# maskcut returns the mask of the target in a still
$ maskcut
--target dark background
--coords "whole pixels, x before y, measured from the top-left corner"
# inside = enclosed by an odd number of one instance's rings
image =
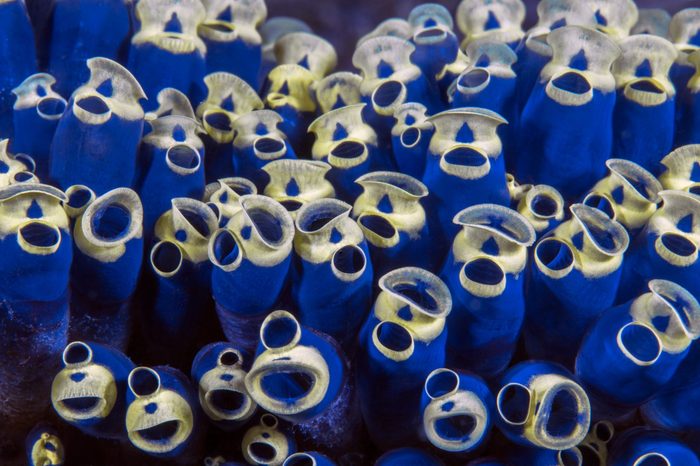
[[[427,1],[425,0],[266,0],[268,8],[268,17],[279,16],[291,16],[303,20],[312,28],[314,32],[328,40],[334,45],[339,56],[339,68],[351,70],[351,58],[357,39],[371,30],[379,23],[385,19],[392,17],[406,18],[413,7]],[[638,8],[664,8],[672,14],[681,9],[689,7],[700,7],[700,0],[636,0]],[[526,0],[528,14],[525,25],[526,28],[536,21],[536,10],[537,0]],[[454,14],[460,0],[434,0],[443,5]]]

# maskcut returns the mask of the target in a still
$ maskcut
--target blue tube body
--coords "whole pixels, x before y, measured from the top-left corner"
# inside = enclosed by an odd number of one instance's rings
[[[256,110],[248,113],[236,119],[232,126],[236,135],[233,141],[233,162],[236,175],[246,178],[253,182],[259,190],[263,189],[266,183],[266,176],[262,170],[263,166],[270,161],[281,159],[292,159],[296,157],[293,147],[286,135],[281,129],[282,117],[273,110]]]
[[[700,428],[700,423],[689,407],[693,405],[700,399],[700,380],[697,374],[697,365],[700,360],[700,351],[698,345],[693,345],[669,382],[649,401],[641,409],[644,419],[648,424],[680,435],[690,432],[697,432]]]
[[[653,173],[658,173],[660,160],[673,148],[675,132],[676,93],[681,93],[682,89],[675,89],[669,78],[669,72],[678,53],[673,44],[664,38],[651,35],[636,35],[620,40],[621,56],[613,65],[613,72],[616,78],[617,96],[614,113],[613,129],[614,137],[612,153],[614,157],[631,160]]]
[[[426,208],[430,215],[431,231],[434,236],[433,240],[440,244],[449,243],[457,232],[457,227],[451,222],[455,215],[466,207],[483,203],[491,203],[507,206],[510,202],[506,182],[505,165],[500,138],[497,133],[498,126],[506,122],[501,116],[488,110],[476,108],[461,108],[440,113],[428,119],[436,128],[429,145],[425,171],[422,180],[429,190]]]
[[[243,324],[244,330],[238,325],[233,324],[237,319],[230,314],[236,313],[238,318],[246,320],[248,316],[252,319],[259,320],[260,315],[272,310],[274,304],[279,298],[282,288],[286,282],[286,278],[289,267],[289,258],[276,266],[259,268],[246,260],[234,274],[225,275],[214,267],[212,278],[212,292],[217,304],[217,311],[222,322],[222,327],[230,340],[235,341],[240,338],[246,338],[246,340],[257,339],[254,330],[254,324],[251,332],[247,331],[248,325]],[[252,283],[255,289],[266,290],[264,297],[251,288]],[[236,290],[235,294],[232,290]],[[240,330],[236,330],[237,326]]]
[[[71,269],[71,339],[86,340],[109,345],[125,352],[131,333],[132,323],[130,300],[136,289],[140,274],[143,255],[143,232],[141,222],[143,211],[140,200],[134,191],[127,188],[121,188],[109,192],[93,201],[77,219],[73,230],[74,244],[73,261]]]
[[[651,291],[630,302],[605,311],[591,327],[583,341],[576,360],[576,374],[588,389],[594,406],[594,415],[600,419],[614,419],[646,402],[663,389],[672,378],[683,361],[694,338],[691,328],[700,313],[700,307],[690,293],[673,283],[662,280],[652,280],[649,285]],[[668,320],[668,326],[659,325],[662,320]],[[676,305],[670,303],[684,303]]]
[[[518,113],[522,112],[538,79],[543,67],[548,63],[551,58],[551,50],[546,42],[527,36],[521,47],[517,49],[517,61],[515,67],[517,75],[516,98]]]
[[[432,124],[426,121],[426,109],[422,104],[414,103],[409,103],[401,106],[394,114],[396,121],[391,132],[391,141],[394,163],[400,172],[418,179],[422,179],[425,167],[429,143],[434,131]]]
[[[675,146],[678,147],[689,144],[695,144],[700,143],[700,130],[698,130],[698,122],[700,122],[700,88],[696,80],[692,80],[684,89],[677,89],[679,96],[677,103],[677,112],[679,116],[676,121],[676,129]],[[700,54],[695,53],[691,56],[696,60],[700,60]]]
[[[365,319],[371,305],[373,279],[374,275],[368,248],[360,228],[349,216],[351,207],[341,201],[326,199],[308,203],[298,211],[296,220],[297,230],[295,240],[296,259],[291,274],[292,298],[302,324],[332,336],[350,353],[356,346],[358,332]]]
[[[287,466],[302,465],[304,461],[309,461],[309,457],[313,459],[313,464],[320,466],[335,466],[337,463],[328,457],[319,452],[311,451],[307,451],[293,454],[288,457],[283,464],[283,466]]]
[[[97,3],[83,0],[60,0],[54,2],[49,49],[48,72],[57,78],[56,88],[60,94],[68,96],[80,85],[89,79],[89,71],[84,65],[86,60],[95,57],[102,57],[124,63],[128,49],[128,40],[131,29],[128,6],[123,0],[108,0]]]
[[[255,146],[249,146],[237,148],[234,145],[234,152],[233,157],[237,175],[249,179],[255,183],[258,189],[263,189],[265,177],[261,168],[270,160],[263,158],[268,154],[261,154],[255,150]],[[292,159],[296,158],[294,151],[289,141],[278,141],[274,138],[270,138],[275,141],[269,141],[263,136],[263,141],[258,142],[258,147],[262,147],[266,144],[270,144],[284,153],[281,157],[276,157],[271,160],[286,159]]]
[[[135,150],[138,145],[142,124],[141,120],[131,122],[122,120],[117,115],[103,125],[92,125],[84,123],[77,118],[71,108],[75,105],[75,101],[70,101],[68,109],[59,122],[51,147],[51,156],[50,177],[65,189],[74,184],[83,184],[89,186],[97,193],[103,193],[120,186],[132,187],[135,168]],[[90,155],[85,151],[89,146]]]
[[[0,369],[0,395],[5,401],[0,407],[0,414],[5,421],[1,428],[3,448],[18,447],[31,427],[43,417],[47,408],[50,379],[45,375],[55,373],[60,363],[60,354],[68,339],[68,282],[72,251],[68,219],[60,203],[65,199],[62,192],[50,186],[33,183],[9,185],[0,190],[0,204],[6,214],[3,219],[0,246],[0,267],[6,276],[0,283],[0,350],[4,356]]]
[[[167,356],[173,365],[176,360],[179,367],[190,367],[192,358],[201,344],[205,332],[211,332],[217,327],[211,297],[211,265],[207,258],[208,241],[217,228],[217,217],[205,203],[187,198],[172,199],[172,209],[165,213],[156,224],[153,236],[154,245],[150,249],[150,262],[144,273],[143,285],[144,295],[141,313],[143,337],[141,348],[149,349],[140,358],[149,361],[162,359]]]
[[[410,464],[416,466],[443,466],[443,462],[438,459],[427,452],[414,448],[401,448],[387,452],[375,461],[375,466],[396,466]]]
[[[582,106],[574,107],[565,106],[551,99],[545,92],[545,85],[537,83],[523,111],[518,140],[522,151],[518,157],[517,174],[519,181],[548,184],[559,190],[567,200],[579,196],[598,179],[604,175],[604,161],[610,156],[612,145],[612,113],[615,101],[615,93],[594,91],[590,101]],[[573,125],[569,123],[575,121],[587,122],[581,125]]]
[[[455,80],[448,90],[451,108],[470,107],[486,108],[495,112],[503,117],[509,124],[498,127],[498,134],[503,144],[503,150],[507,167],[511,172],[515,165],[515,160],[517,153],[515,145],[516,130],[520,113],[517,109],[516,104],[518,77],[512,68],[516,62],[517,56],[506,44],[495,42],[474,42],[467,47],[467,55],[473,60],[471,65],[462,72]]]
[[[171,87],[181,91],[196,103],[206,95],[203,79],[206,74],[206,66],[205,62],[206,46],[197,33],[197,27],[205,16],[205,8],[201,3],[190,0],[175,3],[161,0],[147,0],[136,3],[135,15],[138,20],[137,30],[132,37],[128,55],[127,66],[141,84],[147,96],[152,98],[143,106],[147,111],[157,108],[156,96],[161,89]]]
[[[627,159],[635,162],[651,172],[659,172],[659,161],[673,148],[675,100],[672,96],[667,98],[664,102],[654,106],[643,106],[625,97],[623,93],[618,93],[615,107],[613,124],[614,136],[612,154],[616,157]]]
[[[373,145],[377,147],[372,156],[371,166],[373,170],[396,170],[396,158],[392,153],[392,143],[391,138],[392,128],[395,123],[397,110],[405,103],[407,96],[407,88],[401,81],[386,79],[374,89],[371,95],[362,97],[362,101],[365,105],[362,111],[363,121],[371,127],[376,134],[376,140]]]
[[[51,88],[55,82],[55,78],[45,73],[37,73],[24,80],[13,92],[17,97],[13,109],[13,124],[14,130],[12,142],[12,150],[17,153],[25,153],[30,155],[36,163],[35,172],[40,179],[48,178],[50,146],[59,120],[66,108],[67,102]]]
[[[499,134],[504,145],[504,152],[510,153],[515,135],[513,129],[516,125],[514,98],[516,86],[516,80],[515,75],[509,76],[498,76],[489,72],[488,68],[474,68],[459,77],[457,82],[460,83],[452,97],[451,108],[468,107],[478,107],[492,110],[504,117],[511,124],[500,128]],[[459,86],[465,86],[467,80],[474,79],[478,80],[482,72],[489,73],[488,81],[483,89],[477,90],[459,90]]]
[[[316,81],[316,75],[300,64],[281,64],[272,69],[268,74],[264,101],[267,107],[278,113],[283,118],[278,127],[289,139],[292,146],[301,152],[306,152],[310,146],[309,136],[306,129],[316,116],[317,105],[311,93],[311,87]]]
[[[444,265],[441,275],[450,289],[453,301],[453,309],[448,318],[447,361],[448,367],[470,370],[486,378],[493,378],[507,367],[515,350],[525,316],[525,299],[524,288],[527,259],[527,247],[533,244],[535,239],[534,230],[526,219],[513,210],[492,204],[482,204],[465,209],[456,216],[454,221],[462,226],[462,230],[456,237]]]
[[[360,347],[357,363],[358,388],[363,417],[372,442],[384,449],[405,444],[418,438],[421,415],[419,411],[421,393],[425,379],[431,371],[443,366],[445,358],[445,343],[446,339],[445,318],[451,310],[451,301],[447,287],[437,277],[422,269],[407,267],[392,271],[380,279],[379,286],[382,290],[377,297],[373,310],[360,332]]]
[[[416,48],[411,55],[411,61],[421,69],[422,73],[428,81],[429,85],[433,88],[437,88],[437,76],[443,69],[447,65],[451,63],[456,59],[459,48],[459,43],[457,37],[447,26],[441,25],[436,25],[431,27],[419,28],[411,39]]]
[[[364,121],[363,110],[366,104],[355,104],[329,111],[312,122],[308,130],[317,136],[311,149],[311,155],[314,160],[321,160],[327,162],[332,167],[328,173],[328,178],[335,188],[337,197],[347,203],[353,203],[355,199],[361,192],[361,186],[354,182],[360,177],[371,171],[376,163],[379,137],[373,128]]]
[[[149,306],[149,315],[144,318],[146,330],[146,334],[149,338],[149,345],[160,349],[153,351],[161,354],[170,353],[170,360],[183,361],[189,359],[189,354],[193,351],[202,326],[199,314],[210,306],[208,287],[201,283],[201,275],[209,272],[209,267],[205,264],[195,264],[184,259],[175,274],[165,277],[154,269],[148,272],[149,289],[153,290],[148,300]],[[172,243],[160,243],[160,250],[180,248]],[[174,353],[168,349],[177,341],[178,347]]]
[[[349,376],[349,367],[342,351],[335,341],[326,335],[300,325],[288,311],[272,311],[261,325],[260,340],[254,362],[246,378],[246,389],[261,408],[294,424],[294,429],[304,443],[315,449],[320,448],[336,456],[354,447],[352,438],[358,435],[361,423],[353,384]]]
[[[698,227],[694,217],[700,206],[700,200],[694,195],[679,191],[661,191],[660,196],[663,200],[663,205],[651,216],[644,229],[637,235],[626,256],[617,301],[624,302],[644,290],[647,282],[654,277],[672,281],[685,288],[695,296],[700,296],[700,285],[695,278],[700,266],[694,253],[698,247],[693,235]]]
[[[262,63],[262,55],[261,38],[255,28],[256,24],[246,22],[253,9],[248,6],[249,10],[240,12],[230,11],[232,7],[228,6],[229,15],[233,14],[233,18],[225,18],[226,11],[219,12],[217,19],[211,18],[218,13],[214,11],[207,11],[208,20],[199,27],[198,32],[207,49],[205,60],[207,74],[221,71],[231,73],[239,77],[249,84],[254,90],[259,88]],[[236,13],[242,13],[243,18],[237,22]],[[250,18],[252,22],[263,18]]]
[[[116,62],[101,58],[91,58],[87,63],[91,78],[73,94],[65,112],[59,121],[51,146],[49,175],[52,180],[64,189],[75,184],[87,185],[98,195],[119,187],[131,187],[134,181],[138,146],[142,134],[144,113],[138,101],[145,97],[139,84],[129,72]],[[112,84],[115,79],[119,85]]]
[[[211,277],[212,293],[223,331],[228,339],[240,345],[242,349],[252,352],[257,345],[259,327],[265,317],[284,296],[291,259],[292,240],[294,231],[293,221],[284,207],[270,198],[254,195],[247,195],[240,198],[242,209],[229,222],[226,228],[217,231],[210,242],[209,257],[213,264]]]
[[[196,103],[206,95],[203,79],[206,74],[206,66],[205,62],[206,46],[197,33],[197,27],[204,20],[206,13],[204,6],[199,2],[188,0],[180,2],[171,2],[160,0],[144,0],[135,5],[133,18],[135,33],[132,37],[129,49],[128,68],[141,83],[146,93],[151,99],[143,106],[147,110],[153,110],[158,106],[155,97],[161,89],[172,87],[182,92]]]
[[[363,415],[368,432],[373,443],[383,448],[405,444],[418,438],[420,414],[418,408],[423,379],[434,367],[435,354],[428,347],[421,345],[416,348],[408,359],[401,361],[395,361],[383,355],[371,341],[364,347],[366,339],[362,339],[357,368],[358,372],[358,386]],[[385,328],[400,324],[384,324]],[[409,331],[398,330],[396,334]]]
[[[641,427],[636,427],[627,430],[614,440],[608,459],[610,466],[630,466],[641,460],[658,461],[662,464],[681,464],[691,466],[697,466],[700,462],[689,446],[665,432]]]
[[[144,230],[150,235],[157,221],[171,206],[171,199],[185,197],[200,200],[204,193],[205,181],[204,162],[205,156],[203,143],[196,133],[197,123],[193,120],[183,116],[171,115],[162,117],[150,123],[152,130],[143,138],[139,155],[140,173],[137,189],[142,200],[144,208]]]
[[[224,71],[238,76],[250,85],[253,89],[258,90],[260,84],[262,60],[262,37],[257,29],[266,18],[267,10],[264,1],[239,2],[232,0],[207,4],[206,17],[196,30],[204,42],[207,50],[206,61],[207,72]]]
[[[417,266],[430,270],[436,268],[440,259],[438,248],[430,234],[430,228],[428,217],[422,204],[429,194],[426,186],[410,176],[395,172],[378,171],[366,174],[357,179],[356,183],[363,187],[363,192],[355,201],[352,212],[367,240],[376,276],[380,277],[394,269],[407,266]]]
[[[570,461],[577,465],[581,458],[581,454],[576,447],[564,450],[556,450],[518,445],[509,448],[505,456],[508,461],[507,465],[516,466],[558,466],[562,464],[566,464],[565,461]],[[496,462],[494,466],[499,466],[502,464]],[[481,466],[481,462],[475,464]],[[484,463],[490,466],[492,463]]]
[[[12,106],[15,99],[12,90],[28,77],[38,71],[34,36],[30,20],[24,1],[18,0],[3,2],[0,6],[0,29],[2,33],[0,41],[3,45],[0,55],[0,61],[5,64],[5,70],[0,78],[0,138],[7,138],[13,135]]]
[[[611,307],[615,301],[623,269],[623,255],[630,240],[624,227],[597,209],[575,203],[570,209],[573,215],[569,221],[563,223],[538,242],[533,253],[534,262],[528,284],[526,308],[525,341],[528,354],[535,358],[546,358],[566,364],[572,363],[581,340],[590,324],[605,310]]]
[[[551,185],[560,191],[566,200],[579,196],[605,173],[604,162],[610,156],[613,142],[612,122],[616,96],[610,66],[619,53],[617,45],[601,33],[575,26],[567,26],[551,32],[547,39],[553,50],[552,60],[543,68],[522,112],[518,133],[518,142],[521,149],[517,157],[516,176],[519,181],[525,183],[541,183]],[[596,64],[586,58],[586,54],[598,55]],[[573,51],[572,42],[580,42],[580,50]]]
[[[152,43],[145,43],[131,47],[129,55],[128,68],[141,83],[147,95],[156,95],[161,89],[169,87],[177,89],[192,98],[196,95],[201,95],[200,83],[206,74],[203,54],[197,50],[190,53],[180,54],[165,50]],[[147,111],[154,108],[152,101],[148,101],[144,106]]]

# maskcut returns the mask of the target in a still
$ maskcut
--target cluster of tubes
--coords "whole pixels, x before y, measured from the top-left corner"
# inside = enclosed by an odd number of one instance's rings
[[[700,8],[684,9],[671,18],[664,10],[639,10],[631,0],[540,0],[537,24],[524,32],[525,5],[519,0],[462,0],[454,16],[439,4],[421,4],[405,19],[389,18],[358,41],[351,61],[359,73],[336,70],[335,48],[296,19],[267,17],[264,0],[0,0],[0,393],[0,463],[4,465],[232,465],[689,466],[700,465],[700,303]]]

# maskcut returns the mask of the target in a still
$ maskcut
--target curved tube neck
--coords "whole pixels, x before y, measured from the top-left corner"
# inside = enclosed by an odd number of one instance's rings
[[[504,385],[499,391],[496,398],[497,413],[506,424],[523,428],[525,438],[534,445],[543,448],[561,450],[574,447],[584,440],[589,428],[591,412],[589,400],[584,390],[571,379],[555,373],[546,373],[533,376],[526,385],[513,382]]]
[[[265,350],[257,356],[245,380],[247,390],[260,406],[270,412],[284,416],[299,415],[314,409],[323,402],[329,389],[331,372],[323,353],[318,348],[300,344],[303,330],[293,315],[286,311],[273,311],[262,323],[260,329],[260,340]],[[289,385],[294,385],[293,394],[288,390]]]
[[[321,110],[322,115],[336,108],[357,104],[361,102],[360,86],[362,81],[362,77],[355,73],[344,71],[339,71],[327,75],[313,84],[314,93]]]
[[[337,55],[334,48],[329,42],[317,35],[306,32],[293,32],[284,35],[275,42],[274,49],[277,64],[299,64],[303,63],[305,67],[319,79],[329,74],[335,67],[337,63]]]
[[[202,54],[206,53],[206,46],[197,33],[198,25],[204,21],[206,13],[205,8],[199,0],[183,0],[176,3],[168,0],[141,0],[136,6],[136,15],[140,23],[140,29],[132,36],[131,43],[135,45],[146,43],[151,43],[174,54],[190,53],[197,51]]]
[[[474,65],[472,67],[482,67],[488,70],[491,75],[506,78],[515,78],[515,73],[512,68],[513,64],[517,61],[517,55],[507,44],[485,40],[476,40],[469,43],[466,49],[466,53]]]
[[[296,18],[284,16],[275,16],[264,22],[258,30],[262,38],[262,50],[263,58],[271,62],[275,62],[274,45],[277,40],[288,33],[297,32],[312,32],[310,27],[304,22]]]
[[[288,457],[293,446],[287,436],[278,426],[278,421],[275,416],[266,413],[261,416],[259,425],[253,427],[247,430],[243,437],[241,448],[244,458],[250,464],[259,465],[272,464],[281,465],[285,459]]]
[[[535,242],[535,235],[533,227],[524,217],[514,210],[501,206],[493,204],[483,204],[475,206],[469,207],[456,214],[452,222],[461,226],[465,229],[470,228],[483,229],[505,240],[524,247],[529,247]]]
[[[142,238],[143,232],[143,207],[137,193],[128,188],[117,188],[97,198],[89,204],[77,221],[74,230],[74,238],[76,246],[85,253],[103,262],[111,262],[116,260],[124,254],[126,245],[130,240]]]
[[[452,298],[449,290],[443,281],[436,276],[426,270],[413,267],[403,267],[389,272],[379,279],[380,292],[376,299],[374,306],[374,315],[379,321],[396,323],[408,329],[415,340],[426,343],[431,342],[441,334],[444,328],[446,318],[452,310]]]
[[[697,34],[700,29],[700,11],[696,8],[686,8],[675,13],[672,17],[669,26],[669,31],[670,39],[680,51],[691,51],[697,49],[700,44],[692,44],[692,40]]]
[[[208,205],[200,201],[188,198],[176,198],[171,201],[172,207],[157,220],[154,230],[155,236],[158,240],[176,243],[182,250],[187,260],[194,263],[200,263],[208,259],[207,251],[209,238],[218,227],[218,220],[216,215]]]
[[[631,35],[638,35],[647,34],[665,38],[669,38],[669,29],[671,20],[671,16],[665,9],[659,8],[640,8],[638,11],[638,19],[631,31]]]
[[[567,26],[552,31],[547,37],[547,42],[552,49],[552,57],[550,61],[542,70],[540,77],[540,81],[548,81],[569,71],[575,71],[583,75],[592,88],[605,92],[609,92],[615,89],[615,80],[611,72],[612,63],[620,56],[620,48],[611,38],[598,31],[578,26]]]
[[[35,107],[42,118],[49,120],[56,120],[60,118],[67,105],[67,101],[52,88],[56,81],[52,75],[45,73],[38,73],[28,77],[18,86],[11,91],[16,97],[13,107],[14,110],[21,110]],[[42,102],[55,102],[51,109],[42,110],[41,106]]]
[[[380,23],[371,31],[360,38],[356,45],[356,49],[365,42],[370,39],[387,36],[400,38],[406,40],[411,38],[413,30],[412,26],[404,18],[389,18]]]
[[[597,21],[595,17],[594,12],[587,4],[574,0],[543,0],[538,3],[537,9],[538,20],[536,25],[528,31],[528,37],[549,33],[558,26],[577,25],[593,28],[597,25]]]
[[[158,107],[156,110],[146,113],[145,119],[150,122],[164,116],[171,115],[178,115],[189,118],[194,120],[196,116],[188,97],[180,91],[174,88],[164,88],[159,92],[157,97]]]
[[[633,301],[630,307],[630,314],[636,322],[645,325],[652,330],[659,340],[661,349],[666,353],[677,354],[686,350],[690,344],[700,336],[700,306],[692,294],[680,286],[670,281],[657,279],[649,282],[648,286],[650,291],[642,295]],[[668,322],[665,326],[658,327],[658,321]]]
[[[424,387],[426,394],[431,400],[422,412],[424,430],[429,442],[440,450],[451,452],[469,452],[478,446],[483,440],[487,434],[487,430],[490,424],[490,414],[484,401],[474,392],[460,386],[460,378],[458,374],[448,369],[437,369],[427,376]]]
[[[294,223],[289,213],[281,204],[269,197],[258,195],[244,195],[239,198],[241,208],[230,220],[226,227],[230,234],[234,236],[243,257],[258,266],[269,267],[276,265],[285,260],[291,251],[294,234]],[[209,258],[215,257],[213,251],[213,242],[209,243]]]
[[[317,78],[313,73],[303,66],[296,64],[281,64],[276,66],[269,72],[267,77],[269,84],[268,92],[265,98],[265,102],[267,106],[274,109],[289,105],[300,112],[316,112],[316,104],[311,93],[311,89],[313,84]]]
[[[77,88],[74,92],[72,97],[74,110],[79,118],[87,112],[92,118],[84,121],[91,123],[93,119],[98,118],[101,114],[79,108],[78,103],[81,99],[98,98],[102,100],[110,112],[129,120],[138,120],[144,118],[144,112],[139,101],[147,98],[141,86],[131,72],[115,61],[100,57],[95,57],[87,60],[87,66],[91,72],[88,82]]]
[[[356,104],[332,110],[314,120],[308,127],[308,131],[316,136],[311,152],[313,159],[318,160],[329,157],[334,148],[347,141],[351,141],[373,146],[377,145],[377,135],[373,128],[364,122],[361,114],[366,104]],[[336,163],[343,163],[337,159]],[[334,157],[338,159],[342,157]]]
[[[160,149],[167,150],[173,146],[182,144],[196,148],[202,148],[203,144],[198,134],[202,128],[196,120],[180,115],[171,114],[150,121],[151,131],[143,137],[142,142],[159,148]]]
[[[655,83],[669,96],[674,96],[676,91],[668,75],[677,55],[677,51],[671,42],[663,38],[647,34],[630,36],[620,41],[621,55],[613,64],[612,70],[616,80],[617,87],[621,88],[639,80],[645,78]]]
[[[454,26],[452,15],[446,7],[436,3],[424,3],[413,8],[408,15],[408,23],[410,24],[414,31],[435,26],[441,26],[449,30],[452,30]]]
[[[4,219],[0,224],[0,238],[13,234],[17,234],[19,228],[28,222],[37,221],[47,225],[54,226],[67,234],[69,226],[69,218],[63,206],[67,199],[64,193],[55,187],[38,183],[17,183],[0,188],[0,217]]]
[[[318,161],[295,159],[280,159],[268,163],[262,168],[269,176],[270,180],[264,190],[264,194],[281,202],[287,200],[295,200],[304,203],[317,199],[333,197],[335,193],[333,185],[325,178],[331,166],[324,162]]]
[[[356,48],[352,58],[353,65],[360,70],[363,78],[361,85],[361,93],[366,96],[370,95],[378,85],[387,79],[408,83],[418,78],[421,73],[420,69],[412,63],[410,58],[416,48],[412,43],[399,37],[385,36],[377,36],[365,40]]]
[[[597,24],[597,29],[613,38],[615,40],[619,40],[629,35],[632,28],[636,23],[638,18],[638,10],[634,0],[594,0],[588,4],[596,14]]]
[[[246,114],[238,116],[231,124],[231,128],[235,134],[233,142],[235,148],[252,148],[256,140],[262,137],[272,137],[280,140],[287,141],[286,137],[282,131],[277,127],[284,120],[276,111],[265,109],[260,110],[254,110]]]
[[[496,2],[488,2],[481,0],[461,0],[455,15],[457,24],[462,33],[466,36],[464,46],[475,40],[485,38],[499,42],[510,43],[519,41],[523,36],[522,24],[525,18],[525,6],[521,0],[503,0]]]
[[[221,110],[227,112],[234,120],[237,116],[246,114],[252,111],[261,109],[265,106],[256,92],[249,84],[239,77],[233,74],[225,72],[215,72],[204,77],[204,82],[207,89],[207,94],[206,98],[197,108],[197,116],[201,118],[204,113],[208,110]]]
[[[495,112],[485,109],[464,107],[459,109],[444,111],[430,117],[426,120],[434,126],[435,131],[430,141],[429,150],[430,154],[442,154],[459,144],[468,144],[484,151],[490,157],[497,158],[501,155],[502,145],[497,130],[500,125],[507,124],[506,120]]]

